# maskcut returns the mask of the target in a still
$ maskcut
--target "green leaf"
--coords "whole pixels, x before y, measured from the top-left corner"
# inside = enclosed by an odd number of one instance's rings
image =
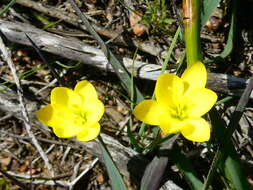
[[[180,171],[183,175],[187,182],[191,188],[193,190],[201,190],[203,186],[203,184],[197,176],[197,173],[190,162],[181,151],[179,147],[175,144],[172,150],[172,154],[171,154],[173,162],[174,162]]]
[[[3,190],[10,190],[10,186],[8,182],[8,180],[7,182],[4,178],[0,178],[0,189]]]
[[[127,190],[127,187],[125,185],[121,175],[120,174],[111,157],[106,147],[106,146],[103,141],[101,136],[99,134],[98,138],[102,152],[102,154],[106,168],[108,175],[111,181],[112,189],[115,190]]]
[[[236,190],[251,190],[253,189],[248,182],[246,177],[242,171],[240,164],[240,162],[237,154],[234,148],[229,152],[228,158],[225,161],[225,163],[224,168],[226,177],[228,178],[233,185]]]
[[[172,53],[173,50],[176,45],[177,40],[179,35],[181,31],[180,27],[178,27],[177,30],[174,35],[173,39],[169,48],[166,54],[166,56],[164,62],[162,64],[162,69],[160,74],[163,74],[165,71],[167,67],[169,61],[170,61]],[[154,95],[153,96],[154,98]]]
[[[237,6],[237,2],[235,1],[231,2],[233,3],[232,12],[230,22],[230,26],[227,41],[223,51],[216,57],[212,59],[210,59],[206,61],[207,63],[218,62],[219,60],[223,60],[225,58],[232,52],[233,48],[234,37],[235,31],[235,22]]]
[[[173,19],[167,19],[169,18],[163,20],[163,22],[167,24],[171,24],[175,22],[175,20]]]
[[[53,62],[60,66],[67,69],[77,68],[81,63],[79,60],[75,65],[67,65],[62,63],[58,61]]]
[[[7,6],[0,10],[0,16],[1,16],[9,10],[9,8],[11,8],[16,2],[16,0],[11,0],[11,1]]]
[[[215,105],[218,105],[228,102],[234,98],[231,96],[226,96],[226,97],[218,101],[217,101]]]
[[[230,26],[227,42],[226,45],[224,49],[219,56],[220,57],[224,59],[226,57],[232,52],[233,46],[234,37],[235,29],[235,17],[236,11],[234,7],[231,17]]]
[[[226,129],[224,121],[223,121],[215,108],[213,108],[209,113],[209,114],[213,128],[213,132],[214,136],[218,141],[220,145],[225,145],[218,149],[216,154],[214,158],[206,180],[204,185],[203,190],[207,190],[217,169],[219,168],[224,171],[224,172],[226,176],[230,181],[229,183],[234,186],[235,190],[249,190],[251,189],[246,177],[244,175],[242,170],[240,166],[240,161],[236,151],[230,139],[228,143],[224,142],[225,140],[229,138],[226,136],[231,136],[231,133]],[[233,122],[233,125],[237,125],[238,122]],[[231,125],[229,128],[233,128]]]
[[[218,5],[220,2],[220,0],[203,0],[203,5],[201,13],[201,28],[203,27],[212,14],[214,10]]]
[[[172,137],[163,144],[158,153],[147,167],[144,173],[143,177],[141,181],[141,185],[140,190],[153,190],[158,189],[168,162],[168,156],[170,156],[166,154],[167,151],[167,154],[169,150],[172,149],[174,143],[178,136],[179,135],[175,135]]]
[[[137,140],[135,138],[131,130],[133,127],[133,120],[132,115],[134,107],[134,86],[135,88],[134,81],[134,68],[135,62],[137,55],[139,47],[137,47],[134,54],[133,59],[133,61],[131,67],[132,67],[131,70],[131,93],[130,98],[131,102],[130,104],[131,114],[129,122],[129,125],[127,125],[127,133],[129,140],[131,144],[132,146],[133,144],[133,149],[140,153],[142,150],[142,149],[139,145]]]

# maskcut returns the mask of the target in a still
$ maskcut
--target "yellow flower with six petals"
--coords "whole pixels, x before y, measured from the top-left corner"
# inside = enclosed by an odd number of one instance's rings
[[[95,139],[98,135],[100,131],[100,125],[98,122],[101,118],[104,113],[104,107],[103,103],[99,100],[95,89],[93,85],[88,81],[84,80],[77,83],[74,90],[64,87],[57,87],[52,90],[50,98],[51,104],[49,104],[37,111],[36,114],[37,118],[44,124],[52,127],[54,132],[58,137],[63,138],[68,138],[76,136],[78,140],[83,141],[89,141]]]
[[[137,119],[151,125],[159,125],[162,131],[167,134],[181,132],[186,139],[196,142],[202,142],[210,140],[210,127],[207,121],[201,117],[211,109],[217,100],[217,96],[216,93],[209,89],[205,88],[207,77],[207,72],[204,64],[200,62],[197,62],[186,69],[180,78],[174,74],[162,74],[158,77],[155,89],[155,94],[156,100],[144,100],[136,106],[133,113]]]

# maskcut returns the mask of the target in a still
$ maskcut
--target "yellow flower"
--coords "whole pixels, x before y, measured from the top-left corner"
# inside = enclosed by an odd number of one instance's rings
[[[155,94],[156,100],[144,100],[136,106],[133,113],[137,119],[151,125],[160,125],[161,130],[166,134],[171,133],[181,132],[186,139],[196,142],[208,141],[210,137],[210,127],[207,121],[201,117],[211,109],[217,100],[217,96],[216,93],[209,89],[205,88],[207,77],[206,67],[201,62],[197,62],[186,69],[180,78],[173,74],[162,74],[158,77],[155,89]]]
[[[63,138],[68,138],[76,136],[78,140],[83,141],[89,141],[95,139],[98,135],[100,131],[100,125],[98,122],[101,118],[104,112],[104,107],[103,103],[99,100],[95,89],[93,85],[88,81],[84,80],[77,83],[74,90],[69,89],[65,87],[57,87],[52,90],[50,98],[51,104],[47,105],[36,112],[37,118],[44,124],[52,127],[54,132],[58,137]]]

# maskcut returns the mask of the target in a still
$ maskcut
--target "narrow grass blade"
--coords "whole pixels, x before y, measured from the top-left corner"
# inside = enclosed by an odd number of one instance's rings
[[[143,177],[141,181],[141,185],[140,190],[155,190],[159,189],[159,186],[161,181],[168,162],[168,155],[165,153],[172,149],[174,143],[178,136],[179,135],[175,135],[172,137],[161,147],[159,153],[160,151],[161,155],[156,155],[149,165],[147,167],[144,173]]]
[[[201,15],[201,28],[203,27],[212,14],[214,10],[218,5],[220,2],[220,0],[203,0]]]
[[[38,54],[42,60],[45,65],[47,65],[50,70],[54,76],[62,86],[67,86],[65,82],[63,80],[59,75],[55,69],[55,68],[51,66],[45,58],[42,53],[38,47],[33,41],[27,34],[25,34],[27,38],[30,42],[32,46]]]
[[[207,179],[203,188],[207,189],[210,184],[212,179],[218,168],[218,167],[222,170],[223,170],[226,176],[229,180],[229,184],[234,186],[235,189],[242,190],[246,190],[250,189],[250,186],[248,182],[246,177],[243,174],[243,172],[240,166],[240,161],[232,142],[230,140],[226,147],[221,150],[219,149],[216,154],[215,156],[208,175]],[[227,132],[225,126],[225,124],[221,117],[215,109],[212,109],[209,113],[211,120],[212,124],[215,128],[213,130],[214,135],[217,139],[220,144],[222,144],[223,139]]]
[[[186,180],[187,184],[188,183],[192,190],[201,190],[203,186],[203,184],[197,176],[197,172],[194,169],[192,165],[188,159],[182,154],[180,148],[175,144],[172,150],[172,154],[171,154],[173,161],[176,165],[180,171],[183,175]]]
[[[234,35],[236,31],[236,18],[237,6],[237,2],[238,1],[234,0],[230,3],[232,3],[232,12],[230,18],[230,25],[227,40],[226,44],[222,52],[216,57],[212,59],[209,59],[205,62],[209,63],[218,62],[222,60],[228,56],[232,51],[234,46],[233,45],[235,37]]]
[[[134,66],[137,55],[137,54],[139,47],[137,47],[134,54],[133,59],[131,71],[131,96],[130,94],[131,105],[130,103],[131,114],[129,122],[129,125],[127,125],[127,134],[130,142],[134,149],[135,150],[140,153],[142,150],[142,149],[139,145],[137,140],[135,138],[133,134],[131,129],[133,128],[133,121],[132,114],[134,107],[134,86],[135,88],[134,81]]]
[[[216,167],[215,172],[214,170],[211,174],[209,170],[209,174],[206,182],[205,185],[207,190],[210,183],[212,182],[207,180],[209,179],[213,179],[212,178],[218,168],[224,172],[225,176],[229,181],[227,183],[235,189],[238,190],[249,190],[251,189],[246,177],[244,175],[240,165],[240,161],[236,151],[231,141],[231,139],[225,149],[222,149],[222,151],[218,150],[213,161],[210,171],[214,167]],[[212,126],[214,126],[213,132],[219,143],[221,144],[223,139],[227,132],[226,133],[225,123],[221,118],[217,111],[213,108],[209,113],[210,119],[211,117]],[[226,152],[222,154],[222,152]]]
[[[217,101],[215,105],[218,105],[228,102],[234,98],[232,96],[228,96],[224,98],[218,101]]]
[[[234,6],[231,17],[230,26],[229,32],[226,45],[224,49],[219,56],[219,57],[224,59],[226,57],[232,52],[234,39],[235,27],[236,29],[235,25],[236,11],[236,6]],[[234,3],[235,5],[235,2]]]
[[[216,57],[212,59],[207,60],[208,63],[215,62],[217,62],[224,59],[225,58],[231,53],[233,49],[234,37],[236,27],[235,26],[236,11],[237,9],[236,4],[238,3],[235,1],[231,2],[233,3],[232,14],[231,13],[230,25],[227,41],[223,51]]]
[[[253,188],[249,183],[241,168],[239,158],[234,148],[230,151],[229,152],[228,158],[225,161],[224,168],[226,177],[227,177],[232,184],[236,190],[252,190]]]
[[[4,6],[6,7],[1,10],[0,11],[0,16],[1,16],[9,10],[9,8],[11,8],[16,2],[16,0],[12,0],[7,6]]]
[[[233,133],[236,129],[241,118],[243,114],[243,112],[250,98],[250,95],[253,89],[253,77],[251,77],[248,84],[241,97],[239,101],[233,114],[229,123],[228,128],[226,132],[226,135],[224,139],[224,146],[226,146],[226,144],[231,144],[227,141],[229,141]]]
[[[96,32],[92,26],[89,22],[86,17],[80,10],[77,6],[75,2],[73,0],[69,0],[69,1],[79,17],[82,21],[84,25],[85,25],[87,29],[95,38],[100,46],[102,51],[103,51],[109,62],[112,66],[114,68],[115,72],[120,79],[122,83],[122,85],[127,91],[130,96],[131,93],[131,77],[127,70],[122,63],[118,61],[118,60],[113,53],[109,50],[104,42],[101,38]],[[136,102],[139,102],[143,100],[144,98],[138,88],[135,85],[134,91],[135,89],[135,98]]]
[[[112,189],[115,190],[127,190],[127,189],[126,185],[125,185],[121,175],[120,174],[111,157],[106,147],[106,146],[103,141],[101,136],[99,134],[98,138],[102,152],[103,157],[107,172],[109,177],[111,181]]]
[[[162,74],[165,72],[165,71],[167,67],[168,63],[170,60],[172,52],[176,44],[179,34],[181,31],[180,27],[178,27],[176,33],[175,33],[170,46],[166,55],[166,57],[162,65],[161,75]]]
[[[73,65],[67,65],[62,63],[58,61],[55,61],[56,64],[66,69],[71,69],[76,68],[81,65],[81,63],[79,60],[77,63]]]
[[[213,128],[213,133],[215,138],[216,137],[220,145],[216,153],[209,171],[208,174],[207,178],[204,185],[203,190],[207,190],[209,186],[210,185],[218,167],[223,170],[225,171],[226,176],[230,179],[232,184],[236,187],[244,187],[241,189],[246,190],[250,189],[250,186],[240,167],[240,163],[239,159],[232,142],[231,141],[227,136],[229,134],[230,138],[231,136],[231,132],[228,133],[226,128],[225,129],[225,124],[221,117],[215,109],[213,108],[209,113],[209,114]],[[232,120],[230,121],[231,125],[227,128],[229,129],[234,127],[230,126],[233,125],[237,126],[237,125],[239,121],[232,123],[231,124]]]

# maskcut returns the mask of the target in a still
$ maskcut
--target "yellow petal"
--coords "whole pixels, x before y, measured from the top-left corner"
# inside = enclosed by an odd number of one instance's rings
[[[54,132],[57,137],[62,138],[68,138],[76,136],[76,135],[82,131],[85,126],[84,125],[80,125],[76,123],[75,123],[73,119],[65,119],[61,122],[60,122],[56,125],[52,127]]]
[[[198,61],[187,68],[182,75],[181,78],[188,83],[190,88],[192,89],[199,88],[204,88],[206,84],[207,78],[207,72],[205,67],[204,64],[199,61]]]
[[[103,115],[104,113],[104,104],[98,99],[94,99],[96,100],[92,100],[88,102],[85,102],[85,104],[83,106],[84,111],[86,115],[87,121],[87,122],[91,123],[95,123],[99,121]]]
[[[65,107],[54,105],[53,107],[54,113],[50,123],[53,130],[56,135],[57,136],[61,138],[67,138],[72,137],[76,135],[82,130],[83,130],[86,120],[80,115],[73,112]]]
[[[182,120],[180,120],[172,117],[168,114],[164,114],[161,118],[160,116],[160,127],[163,132],[167,134],[170,133],[175,133],[179,132],[182,128],[183,126],[184,128],[185,122]]]
[[[66,107],[70,109],[75,109],[82,105],[82,99],[80,95],[76,93],[72,90],[65,87],[55,87],[51,92],[51,104],[53,105],[55,104],[61,106]]]
[[[166,109],[166,107],[171,107],[174,105],[179,103],[182,99],[183,94],[185,89],[184,81],[177,76],[173,74],[171,74],[165,73],[167,74],[163,74],[158,77],[155,89],[155,94],[158,104]]]
[[[79,124],[83,122],[81,121],[78,122],[78,117],[72,112],[64,107],[54,107],[50,104],[46,106],[37,111],[36,114],[37,118],[44,124],[49,126],[53,128],[53,130],[57,137],[64,138],[72,137],[79,133],[83,128],[83,126]]]
[[[53,126],[53,131],[57,137],[62,138],[70,138],[75,136],[83,129],[79,127],[81,126],[79,126],[77,127],[72,124],[74,123],[69,122],[71,123],[66,123],[66,125],[64,126],[58,127],[60,126],[54,127]]]
[[[51,105],[50,103],[49,105],[47,105],[43,107],[37,111],[36,112],[36,116],[40,122],[44,124],[45,125],[51,126],[54,125],[54,119],[55,111],[54,111],[52,106]]]
[[[145,100],[141,102],[134,108],[134,109],[133,113],[136,118],[141,121],[147,124],[154,125],[158,125],[160,124],[159,119],[163,111],[161,107],[160,107],[156,101],[152,100]]]
[[[97,94],[96,90],[92,84],[86,80],[85,80],[78,82],[75,87],[74,90],[74,91],[79,94],[83,97],[85,101],[89,101],[95,99],[97,99]]]
[[[100,127],[99,123],[97,123],[90,125],[86,125],[84,129],[77,135],[77,139],[80,141],[82,141],[86,142],[94,139],[99,135],[100,131]]]
[[[188,116],[191,117],[199,117],[203,115],[209,111],[214,105],[217,100],[217,96],[216,93],[209,89],[203,88],[198,88],[200,89],[195,89],[189,92],[189,93],[185,99],[187,107]]]
[[[185,125],[181,131],[182,135],[187,139],[194,142],[201,142],[208,141],[210,138],[210,127],[207,121],[202,118],[198,118],[196,119],[191,119],[187,120],[187,125]]]
[[[46,125],[50,126],[51,127],[60,126],[63,121],[64,124],[65,120],[68,120],[72,118],[73,113],[65,107],[58,106],[49,104],[43,107],[36,112],[36,116],[39,120],[41,122]]]

